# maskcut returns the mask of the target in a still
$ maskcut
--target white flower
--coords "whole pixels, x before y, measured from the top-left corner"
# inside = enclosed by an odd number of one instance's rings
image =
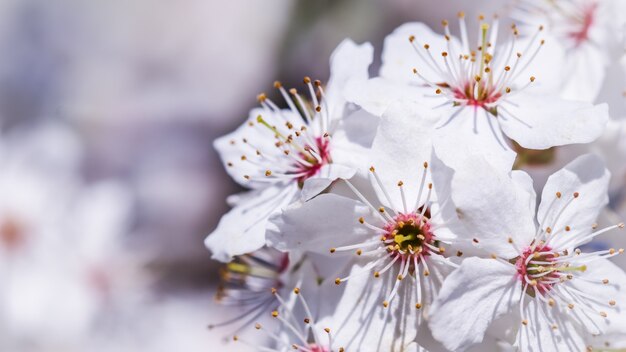
[[[350,85],[349,98],[373,114],[381,114],[394,100],[417,100],[431,107],[440,114],[439,135],[435,142],[437,154],[443,159],[449,159],[448,154],[454,154],[459,144],[486,154],[505,169],[509,169],[516,154],[510,149],[507,137],[529,149],[544,149],[557,145],[590,142],[599,136],[608,118],[606,105],[594,106],[588,103],[567,101],[545,91],[549,87],[532,87],[550,81],[541,76],[550,74],[550,65],[546,63],[553,55],[554,46],[544,45],[543,27],[537,27],[530,39],[520,39],[517,27],[513,27],[510,41],[498,43],[499,26],[496,18],[490,25],[481,18],[477,45],[471,45],[463,13],[459,17],[461,32],[461,40],[452,36],[447,21],[443,21],[445,35],[438,35],[421,23],[408,23],[398,28],[386,38],[380,76],[360,85]]]
[[[608,66],[623,52],[623,27],[626,19],[624,2],[619,0],[523,0],[518,3],[512,17],[527,25],[545,24],[547,29],[564,48],[563,53],[559,58],[559,66],[555,67],[560,73],[557,77],[560,94],[563,98],[592,102],[596,99],[604,81]]]
[[[600,234],[616,228],[624,228],[624,223],[596,231],[594,221],[608,201],[607,190],[610,175],[598,158],[592,155],[584,155],[550,177],[542,193],[542,200],[535,215],[535,196],[528,179],[515,174],[508,184],[489,186],[493,193],[470,189],[453,193],[453,199],[466,226],[475,232],[481,248],[492,253],[492,259],[472,258],[465,259],[458,270],[449,275],[432,307],[429,322],[433,335],[451,350],[464,350],[481,341],[487,329],[495,329],[500,337],[512,337],[517,347],[522,351],[585,350],[587,336],[625,331],[626,327],[626,316],[620,304],[626,300],[626,274],[606,259],[624,252],[616,249],[585,253],[578,248]],[[464,180],[452,182],[454,187],[473,185],[483,181],[483,175],[494,171],[483,165]],[[510,183],[518,183],[518,191],[514,190]]]
[[[455,265],[447,256],[446,246],[456,240],[450,229],[454,210],[445,206],[448,193],[447,188],[437,188],[437,179],[444,185],[450,176],[450,169],[441,167],[436,158],[431,158],[433,129],[436,122],[429,109],[411,104],[395,104],[383,117],[369,155],[375,167],[370,168],[371,185],[357,186],[351,181],[345,181],[350,197],[334,194],[322,194],[302,204],[295,204],[272,217],[268,229],[268,241],[279,250],[326,255],[321,260],[334,265],[342,277],[334,278],[340,298],[335,310],[322,322],[339,333],[338,342],[347,349],[366,351],[402,349],[414,342],[423,319],[443,280]]]
[[[205,244],[213,253],[213,258],[227,262],[232,256],[254,251],[265,244],[265,229],[267,218],[273,213],[292,202],[302,190],[302,197],[309,198],[324,190],[336,177],[350,177],[354,172],[349,159],[342,159],[341,144],[350,144],[344,132],[340,132],[344,118],[363,119],[363,113],[358,111],[348,117],[342,90],[349,80],[365,80],[368,76],[367,69],[370,63],[373,49],[369,43],[358,45],[347,39],[336,50],[331,59],[331,77],[325,93],[320,82],[305,78],[306,89],[310,95],[311,102],[306,102],[294,88],[287,92],[278,81],[274,84],[290,109],[281,109],[263,94],[258,97],[263,108],[252,110],[250,120],[233,132],[215,141],[215,147],[219,152],[227,170],[234,180],[253,191],[230,199],[233,209],[222,218],[216,230],[206,238]]]
[[[626,120],[619,120],[611,119],[601,137],[592,143],[551,148],[544,151],[535,151],[522,149],[518,150],[518,158],[516,162],[517,167],[529,173],[533,179],[535,190],[541,190],[545,184],[549,176],[581,154],[592,153],[601,157],[612,176],[608,187],[609,204],[599,216],[598,223],[602,225],[618,222],[626,217],[626,166],[624,162],[626,158]],[[595,240],[590,245],[597,249],[606,249],[612,247],[626,247],[626,242],[620,233],[612,233]],[[621,268],[626,269],[626,256],[621,256],[613,260]]]

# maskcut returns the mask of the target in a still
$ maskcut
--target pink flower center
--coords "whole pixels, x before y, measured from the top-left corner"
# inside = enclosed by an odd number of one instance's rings
[[[523,251],[522,256],[518,257],[515,263],[519,277],[523,285],[529,285],[528,293],[534,297],[534,290],[539,291],[542,295],[551,290],[553,285],[560,279],[559,269],[559,265],[556,261],[558,254],[552,252],[551,247],[544,245],[526,247]]]
[[[301,351],[320,352],[329,352],[331,351],[327,348],[323,346],[321,346],[314,344],[312,344],[307,347],[308,348],[307,350],[301,349]]]
[[[458,88],[454,88],[453,91],[454,97],[460,100],[464,100],[468,106],[480,107],[489,110],[486,105],[494,103],[503,95],[499,90],[492,86],[487,85],[481,81],[471,81]]]
[[[591,27],[595,21],[595,15],[598,4],[594,2],[590,4],[586,4],[584,8],[581,12],[581,16],[572,19],[574,28],[577,28],[568,33],[568,36],[575,42],[574,46],[577,47],[579,46],[589,39],[589,32]]]
[[[300,163],[295,164],[299,171],[295,172],[299,174],[303,173],[305,175],[298,177],[298,183],[302,188],[304,181],[318,174],[322,167],[332,162],[330,154],[330,141],[321,137],[315,137],[316,148],[308,149],[310,146],[306,146],[307,153],[302,152],[299,156],[309,164],[304,165]],[[314,155],[311,154],[310,150],[315,150]]]
[[[395,254],[399,254],[406,259],[412,256],[418,256],[418,261],[420,261],[422,256],[426,256],[430,255],[433,247],[438,247],[438,242],[432,232],[427,212],[424,215],[413,213],[406,214],[400,213],[394,218],[394,222],[391,222],[385,225],[383,237],[389,251]]]

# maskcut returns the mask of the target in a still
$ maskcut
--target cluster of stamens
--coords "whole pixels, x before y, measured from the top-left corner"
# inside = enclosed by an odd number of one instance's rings
[[[445,31],[444,37],[447,45],[447,50],[440,53],[443,60],[443,66],[438,62],[431,51],[429,43],[420,43],[420,39],[413,35],[408,38],[421,60],[429,69],[437,74],[438,81],[430,80],[421,74],[420,68],[414,68],[413,73],[419,77],[423,82],[434,89],[436,94],[444,96],[455,106],[470,106],[483,108],[497,117],[497,104],[505,101],[511,95],[523,90],[536,80],[533,75],[524,87],[512,87],[514,83],[538,53],[545,40],[537,40],[539,32],[543,30],[542,25],[527,46],[525,50],[532,50],[528,58],[521,52],[515,51],[516,43],[519,33],[517,27],[513,24],[512,29],[513,38],[502,51],[496,51],[496,42],[498,31],[498,19],[494,19],[493,28],[490,32],[490,25],[484,22],[484,16],[480,16],[479,43],[475,50],[470,47],[464,13],[459,13],[462,43],[460,48],[453,40],[449,29],[448,21],[441,21]]]
[[[578,271],[583,272],[587,270],[587,265],[573,266],[567,262],[560,261],[561,253],[554,252],[550,247],[544,244],[539,244],[536,246],[530,246],[524,249],[522,255],[515,262],[516,267],[523,284],[527,289],[526,293],[533,297],[540,295],[546,295],[552,288],[555,284],[573,279],[572,272]],[[562,255],[568,256],[567,250]]]
[[[247,174],[243,176],[246,180],[253,182],[277,182],[292,181],[297,182],[301,189],[305,180],[318,174],[322,166],[332,162],[329,130],[331,122],[329,109],[324,102],[324,92],[320,81],[311,81],[310,77],[305,77],[304,81],[309,91],[310,101],[305,100],[296,89],[286,90],[280,82],[273,83],[284,99],[289,109],[285,110],[280,108],[265,94],[260,94],[257,99],[267,113],[257,116],[256,120],[247,122],[251,128],[261,128],[268,137],[274,140],[273,145],[245,138],[241,141],[250,149],[250,153],[241,156],[240,161],[253,164],[259,173],[254,174]],[[235,167],[234,162],[229,162],[228,167]],[[238,141],[232,139],[231,144],[235,145]]]
[[[433,285],[429,282],[421,283],[420,277],[430,277],[431,269],[437,271],[436,266],[430,267],[427,258],[433,255],[440,255],[445,263],[448,259],[443,257],[445,249],[442,245],[442,240],[437,238],[433,232],[431,208],[432,204],[431,198],[433,185],[425,182],[429,163],[425,163],[416,202],[413,208],[408,207],[402,180],[397,183],[402,199],[402,207],[396,207],[376,172],[374,167],[370,167],[371,174],[392,208],[381,207],[375,208],[348,180],[346,183],[363,203],[368,205],[377,218],[375,223],[369,222],[363,217],[359,218],[358,222],[372,231],[372,238],[362,243],[329,249],[331,253],[350,251],[355,251],[357,256],[366,256],[371,259],[364,269],[353,276],[368,272],[373,273],[374,278],[381,278],[386,272],[396,272],[396,281],[382,304],[386,309],[397,293],[401,282],[408,277],[415,277],[415,287],[417,300],[416,309],[422,308],[422,289],[427,285]],[[338,285],[350,279],[349,276],[344,278],[337,278],[334,282]],[[423,193],[427,194],[422,200]]]
[[[402,256],[404,260],[411,260],[412,255],[416,257],[418,263],[421,262],[423,257],[429,256],[431,252],[444,253],[444,248],[440,246],[434,235],[430,230],[428,214],[423,215],[421,213],[412,213],[406,214],[400,213],[394,217],[394,221],[387,223],[384,228],[385,232],[381,237],[381,240],[387,248],[388,253]],[[364,221],[361,217],[360,221]]]
[[[512,238],[507,239],[509,243],[515,248],[519,256],[508,261],[516,267],[517,273],[525,295],[538,300],[546,304],[550,307],[561,306],[571,310],[578,309],[585,315],[608,317],[606,309],[599,311],[589,303],[590,297],[573,286],[569,285],[568,282],[579,279],[580,275],[587,271],[589,265],[593,265],[593,261],[602,258],[606,259],[624,253],[624,249],[610,249],[587,253],[583,252],[577,247],[586,243],[599,235],[614,229],[624,229],[623,223],[607,227],[596,231],[597,225],[591,226],[594,231],[590,233],[588,229],[577,229],[565,224],[561,221],[563,213],[582,195],[575,191],[571,196],[567,197],[560,192],[556,192],[556,196],[549,206],[544,217],[541,222],[545,227],[539,228],[531,244],[523,248],[518,247]],[[593,282],[604,285],[610,285],[609,279],[586,277],[581,280]],[[525,317],[524,298],[520,302],[520,312],[523,326],[529,326],[529,321]],[[601,303],[607,308],[614,308],[616,304],[615,300],[611,300]],[[546,313],[547,319],[551,321],[552,329],[556,330],[558,326],[550,314]],[[545,226],[550,215],[552,222]],[[578,315],[574,313],[573,318],[580,319]],[[596,305],[601,302],[595,301]]]

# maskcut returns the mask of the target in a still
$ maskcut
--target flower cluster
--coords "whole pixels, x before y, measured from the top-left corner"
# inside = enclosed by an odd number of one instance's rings
[[[511,19],[479,17],[477,27],[471,26],[463,13],[458,14],[459,36],[455,36],[448,21],[441,21],[440,34],[421,23],[403,24],[385,39],[379,76],[369,77],[373,46],[344,40],[331,56],[328,83],[305,77],[302,86],[289,89],[275,81],[275,94],[261,94],[246,124],[214,142],[231,177],[250,191],[228,199],[233,207],[205,241],[214,259],[225,262],[224,285],[217,299],[242,307],[240,315],[211,326],[237,324],[233,338],[263,351],[498,351],[581,351],[626,345],[626,273],[609,259],[624,253],[615,242],[596,240],[625,228],[617,215],[624,198],[626,181],[625,121],[609,117],[609,105],[597,102],[608,65],[617,62],[613,40],[623,35],[621,1],[520,1],[508,15],[518,24],[502,25]],[[254,335],[250,326],[266,333]]]

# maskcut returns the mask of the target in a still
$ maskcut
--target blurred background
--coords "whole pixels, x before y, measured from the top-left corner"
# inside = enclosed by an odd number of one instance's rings
[[[226,1],[180,0],[176,1],[134,0],[83,1],[75,0],[4,0],[0,2],[0,270],[0,351],[241,351],[244,347],[220,344],[227,331],[206,329],[229,312],[213,303],[219,264],[212,261],[202,242],[226,210],[225,196],[240,191],[225,173],[211,142],[244,121],[258,93],[270,89],[276,78],[289,86],[299,84],[304,75],[327,80],[329,54],[345,36],[358,42],[371,41],[377,50],[372,73],[376,73],[383,37],[403,22],[420,20],[438,29],[441,19],[454,18],[460,9],[473,19],[479,13],[492,14],[507,2],[448,0],[236,0]]]

